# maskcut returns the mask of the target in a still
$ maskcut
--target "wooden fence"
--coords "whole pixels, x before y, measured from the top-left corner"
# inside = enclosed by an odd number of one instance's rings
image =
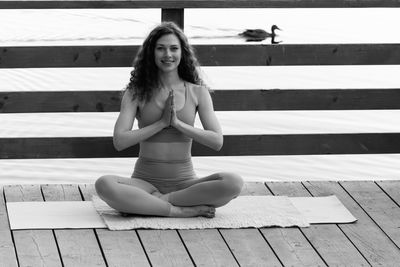
[[[290,45],[281,44],[277,45],[196,45],[195,48],[202,66],[271,66],[294,65],[383,65],[400,63],[400,44],[308,44]],[[400,133],[355,133],[351,134],[285,134],[263,135],[239,135],[225,136],[224,148],[218,153],[196,143],[193,144],[192,155],[197,156],[279,155],[334,154],[400,153]],[[271,110],[355,110],[400,109],[400,89],[371,89],[287,90],[266,90],[261,88],[254,90],[216,90],[213,96],[216,111]],[[67,8],[162,8],[162,20],[173,20],[183,27],[184,8],[273,8],[372,7],[400,7],[400,0],[332,0],[326,1],[304,0],[275,0],[251,1],[245,0],[193,1],[95,0],[25,1],[21,0],[11,1],[0,0],[0,9]],[[129,67],[139,46],[63,46],[49,47],[39,46],[37,47],[0,47],[0,68],[86,67]],[[29,137],[27,138],[0,138],[0,159],[51,158],[134,157],[138,155],[138,145],[118,153],[112,146],[112,137],[55,137],[47,138]],[[115,112],[119,110],[120,92],[110,91],[91,91],[29,92],[0,92],[0,113],[63,112]]]

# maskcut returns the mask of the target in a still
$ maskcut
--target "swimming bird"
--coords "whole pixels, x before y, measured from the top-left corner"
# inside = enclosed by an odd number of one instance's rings
[[[275,30],[282,30],[276,25],[272,25],[271,29],[271,33],[268,32],[262,29],[248,29],[238,35],[245,37],[247,39],[260,41],[265,39],[269,37],[275,37],[276,35]]]

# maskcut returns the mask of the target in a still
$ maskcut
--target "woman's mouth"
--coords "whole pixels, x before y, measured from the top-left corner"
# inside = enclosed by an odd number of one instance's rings
[[[164,64],[171,64],[175,62],[176,61],[170,60],[162,60],[160,61]]]

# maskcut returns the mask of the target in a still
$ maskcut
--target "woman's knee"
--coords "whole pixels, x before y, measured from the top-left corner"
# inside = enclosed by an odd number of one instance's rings
[[[228,194],[233,196],[234,197],[238,196],[241,192],[244,183],[242,177],[237,174],[233,173],[223,172],[225,173],[219,173],[219,175],[222,179],[224,188],[224,191]]]
[[[95,183],[95,189],[97,193],[101,198],[105,198],[109,199],[115,193],[114,186],[116,182],[116,180],[114,176],[108,175],[104,175],[97,179]]]

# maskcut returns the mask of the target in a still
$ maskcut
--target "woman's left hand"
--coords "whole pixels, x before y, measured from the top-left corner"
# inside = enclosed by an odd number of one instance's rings
[[[171,109],[171,126],[173,127],[177,127],[178,123],[179,123],[179,119],[177,118],[175,104],[174,93],[172,90],[172,94]]]

